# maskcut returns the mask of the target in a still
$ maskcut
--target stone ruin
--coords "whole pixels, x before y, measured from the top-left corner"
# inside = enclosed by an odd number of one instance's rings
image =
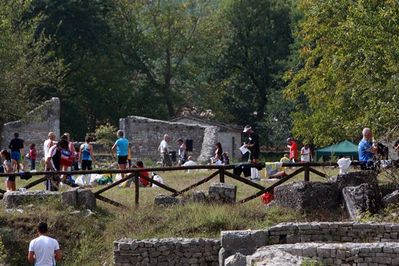
[[[42,203],[50,201],[59,201],[63,207],[69,207],[85,209],[92,209],[96,208],[96,199],[94,193],[89,189],[85,189],[75,188],[67,191],[62,192],[42,191],[12,191],[6,192],[3,196],[3,203],[6,208],[15,208],[24,205],[28,204],[41,202]]]
[[[58,137],[60,134],[60,99],[54,97],[26,114],[23,118],[17,121],[9,122],[3,125],[1,131],[1,148],[7,148],[11,139],[14,138],[14,133],[19,133],[20,138],[24,139],[25,143],[25,152],[27,152],[30,144],[35,143],[39,158],[43,155],[43,143],[47,138],[49,131],[54,131]]]
[[[158,148],[160,143],[163,138],[164,134],[169,134],[173,140],[169,143],[172,151],[178,151],[177,139],[181,138],[185,139],[189,139],[193,141],[193,150],[189,153],[200,162],[204,162],[208,161],[210,157],[214,156],[215,146],[216,142],[221,142],[224,150],[228,152],[231,158],[239,158],[238,149],[241,142],[241,128],[214,123],[206,121],[202,122],[192,120],[182,119],[180,123],[178,120],[172,122],[153,119],[137,116],[131,116],[120,119],[119,124],[120,129],[124,130],[128,139],[132,142],[133,156],[136,158],[147,158],[155,160],[159,160],[159,155]]]
[[[295,265],[350,265],[357,266],[388,265],[399,265],[399,224],[380,223],[376,224],[348,222],[322,222],[320,223],[289,223],[281,224],[262,230],[222,231],[220,240],[208,239],[194,239],[176,238],[135,240],[137,239],[122,239],[114,242],[114,262],[116,266],[133,265],[222,265],[230,266],[263,265],[273,266],[280,265],[288,266]]]
[[[159,195],[155,197],[154,204],[158,206],[164,206],[181,205],[187,202],[215,203],[218,204],[233,204],[236,202],[237,186],[224,183],[214,183],[210,185],[208,190],[208,194],[202,191],[194,191],[189,197],[181,199],[172,196],[164,195]]]
[[[351,219],[356,220],[360,218],[364,212],[369,212],[373,214],[377,213],[385,203],[399,203],[399,197],[392,194],[382,194],[377,179],[377,172],[373,171],[362,171],[358,172],[353,172],[346,174],[333,177],[327,183],[317,182],[298,182],[279,186],[274,189],[275,204],[285,207],[293,208],[299,210],[320,211],[331,210],[335,210],[341,206],[345,206]],[[399,191],[392,191],[388,193],[394,193],[399,194]],[[385,201],[381,200],[385,196]]]

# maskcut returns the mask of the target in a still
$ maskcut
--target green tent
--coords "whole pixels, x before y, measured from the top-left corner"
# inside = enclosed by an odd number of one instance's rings
[[[333,145],[322,148],[316,150],[316,160],[318,161],[320,157],[333,157],[331,156],[340,157],[350,157],[353,159],[358,159],[358,146],[347,140],[345,140],[341,142]]]

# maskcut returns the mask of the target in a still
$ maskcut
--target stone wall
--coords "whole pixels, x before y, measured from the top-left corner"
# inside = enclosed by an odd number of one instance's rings
[[[119,123],[120,128],[126,132],[126,136],[133,145],[133,157],[140,159],[148,158],[159,161],[160,157],[158,150],[159,145],[165,133],[172,137],[172,141],[170,143],[170,151],[178,151],[178,144],[175,142],[180,138],[193,140],[193,150],[190,154],[197,158],[201,155],[201,152],[204,147],[203,143],[204,139],[205,130],[207,127],[195,125],[191,125],[175,122],[170,122],[152,119],[136,116],[129,116],[129,117],[121,119]],[[215,143],[211,141],[209,141],[205,148],[211,151],[211,147],[207,146]]]
[[[142,240],[122,239],[114,242],[114,262],[116,266],[129,265],[214,265],[218,265],[218,254],[220,247],[220,241],[209,239],[194,239],[170,238],[168,239],[154,239]]]
[[[1,133],[1,148],[8,148],[9,143],[15,132],[19,133],[20,138],[25,139],[25,152],[27,152],[30,144],[35,142],[36,148],[39,154],[39,159],[43,152],[43,143],[47,138],[48,133],[51,131],[56,132],[57,138],[60,134],[60,102],[59,98],[53,98],[50,100],[46,101],[41,105],[25,115],[21,120],[10,122],[3,125]]]
[[[333,242],[337,243],[350,242],[399,242],[399,224],[376,223],[372,224],[366,223],[342,222],[326,223],[328,222],[322,222],[318,223],[289,223],[276,225],[266,230],[247,231],[221,231],[221,244],[222,248],[220,254],[220,260],[223,261],[228,257],[238,252],[244,255],[252,255],[258,248],[271,245],[282,244],[290,244],[312,242]]]

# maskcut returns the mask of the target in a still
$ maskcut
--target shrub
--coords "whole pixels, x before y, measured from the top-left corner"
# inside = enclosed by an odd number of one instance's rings
[[[95,131],[95,134],[97,143],[101,144],[105,146],[112,146],[115,141],[116,137],[117,128],[112,125],[108,123],[107,124],[98,126]]]

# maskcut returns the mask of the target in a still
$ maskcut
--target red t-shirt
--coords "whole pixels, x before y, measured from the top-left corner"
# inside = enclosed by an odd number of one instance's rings
[[[36,160],[36,158],[37,154],[36,149],[30,149],[29,152],[29,158],[32,160]]]
[[[295,141],[292,141],[290,147],[290,157],[291,161],[293,158],[296,162],[298,159],[298,150],[297,145]]]
[[[149,172],[147,171],[139,171],[140,181],[141,184],[145,186],[148,186],[149,184],[149,182],[145,179],[142,177],[149,177]],[[143,167],[138,167],[141,168]]]

